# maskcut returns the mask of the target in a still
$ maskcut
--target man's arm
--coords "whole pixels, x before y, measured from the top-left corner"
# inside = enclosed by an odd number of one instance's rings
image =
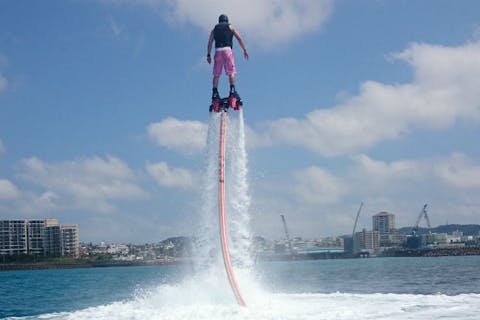
[[[212,47],[214,36],[214,34],[213,29],[212,31],[209,38],[208,42],[207,51],[207,61],[210,65],[211,61],[211,55],[210,55]]]
[[[242,38],[235,28],[234,27],[230,25],[231,31],[232,29],[233,34],[239,43],[241,47],[243,50],[245,59],[247,59],[248,61],[249,55],[247,49],[244,43]]]

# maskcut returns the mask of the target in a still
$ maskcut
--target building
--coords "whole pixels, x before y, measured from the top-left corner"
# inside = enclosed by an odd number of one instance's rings
[[[79,244],[78,229],[77,225],[61,225],[62,246],[63,250],[62,255],[66,256],[79,257]]]
[[[368,231],[364,229],[360,232],[356,232],[354,236],[353,243],[353,250],[355,254],[361,251],[369,251],[373,252],[380,247],[380,235],[378,231]]]
[[[23,220],[0,220],[0,255],[25,255],[62,256],[64,255],[77,257],[79,253],[79,248],[78,227],[75,225],[70,225],[60,226],[56,219],[45,219]]]
[[[50,225],[45,228],[44,247],[46,257],[47,256],[58,257],[62,255],[62,240],[61,227],[58,225]]]
[[[27,220],[0,220],[0,255],[21,255],[28,254],[27,237]]]
[[[395,224],[395,215],[391,213],[383,211],[373,215],[372,219],[372,223],[373,231],[379,232],[380,236],[380,246],[385,247],[391,246],[393,244],[392,239],[392,234],[396,233]]]
[[[373,224],[373,231],[377,231],[381,234],[389,233],[393,233],[395,229],[395,215],[391,213],[385,212],[380,212],[372,216]]]

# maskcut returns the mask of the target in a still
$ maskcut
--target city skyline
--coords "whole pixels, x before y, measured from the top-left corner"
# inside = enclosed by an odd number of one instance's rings
[[[79,235],[78,226],[74,224],[59,224],[56,218],[45,218],[43,219],[16,219],[4,220],[0,219],[0,255],[32,255],[56,257],[64,256],[79,257]]]
[[[211,88],[211,67],[206,61],[208,34],[222,12],[227,14],[244,39],[251,57],[247,62],[234,42],[238,73],[237,88],[244,101],[252,233],[272,238],[283,233],[280,215],[286,215],[290,229],[310,238],[351,233],[359,202],[365,203],[357,228],[371,225],[370,212],[389,211],[396,214],[398,225],[413,226],[424,203],[428,203],[432,226],[450,222],[465,224],[480,223],[480,148],[477,142],[480,131],[480,18],[480,2],[472,0],[380,1],[311,0],[186,2],[178,0],[113,0],[28,2],[9,0],[0,2],[0,218],[56,216],[60,221],[76,221],[84,239],[143,243],[178,235],[193,235],[198,228]],[[220,78],[220,92],[223,96],[229,88],[225,77]]]

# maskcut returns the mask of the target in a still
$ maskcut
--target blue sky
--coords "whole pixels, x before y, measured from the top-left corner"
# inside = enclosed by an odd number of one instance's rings
[[[365,204],[358,226],[371,228],[371,215],[383,210],[397,214],[397,226],[413,225],[424,203],[428,203],[431,224],[458,223],[480,223],[480,89],[480,2],[472,0],[383,1],[379,0],[349,1],[345,0],[263,1],[110,0],[24,1],[0,1],[0,218],[23,218],[57,217],[61,224],[78,223],[82,241],[156,242],[169,236],[193,234],[198,211],[211,83],[211,68],[205,60],[208,35],[220,13],[227,13],[247,44],[251,58],[245,61],[236,43],[237,87],[245,103],[253,234],[282,238],[281,214],[286,215],[292,235],[319,237],[350,233],[360,201]],[[219,93],[227,93],[228,83],[222,76]]]

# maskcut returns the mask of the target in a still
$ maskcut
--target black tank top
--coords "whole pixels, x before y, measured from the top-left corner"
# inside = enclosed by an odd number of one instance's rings
[[[230,28],[230,25],[227,23],[220,23],[215,26],[214,30],[215,48],[229,47],[233,48],[233,33]]]

